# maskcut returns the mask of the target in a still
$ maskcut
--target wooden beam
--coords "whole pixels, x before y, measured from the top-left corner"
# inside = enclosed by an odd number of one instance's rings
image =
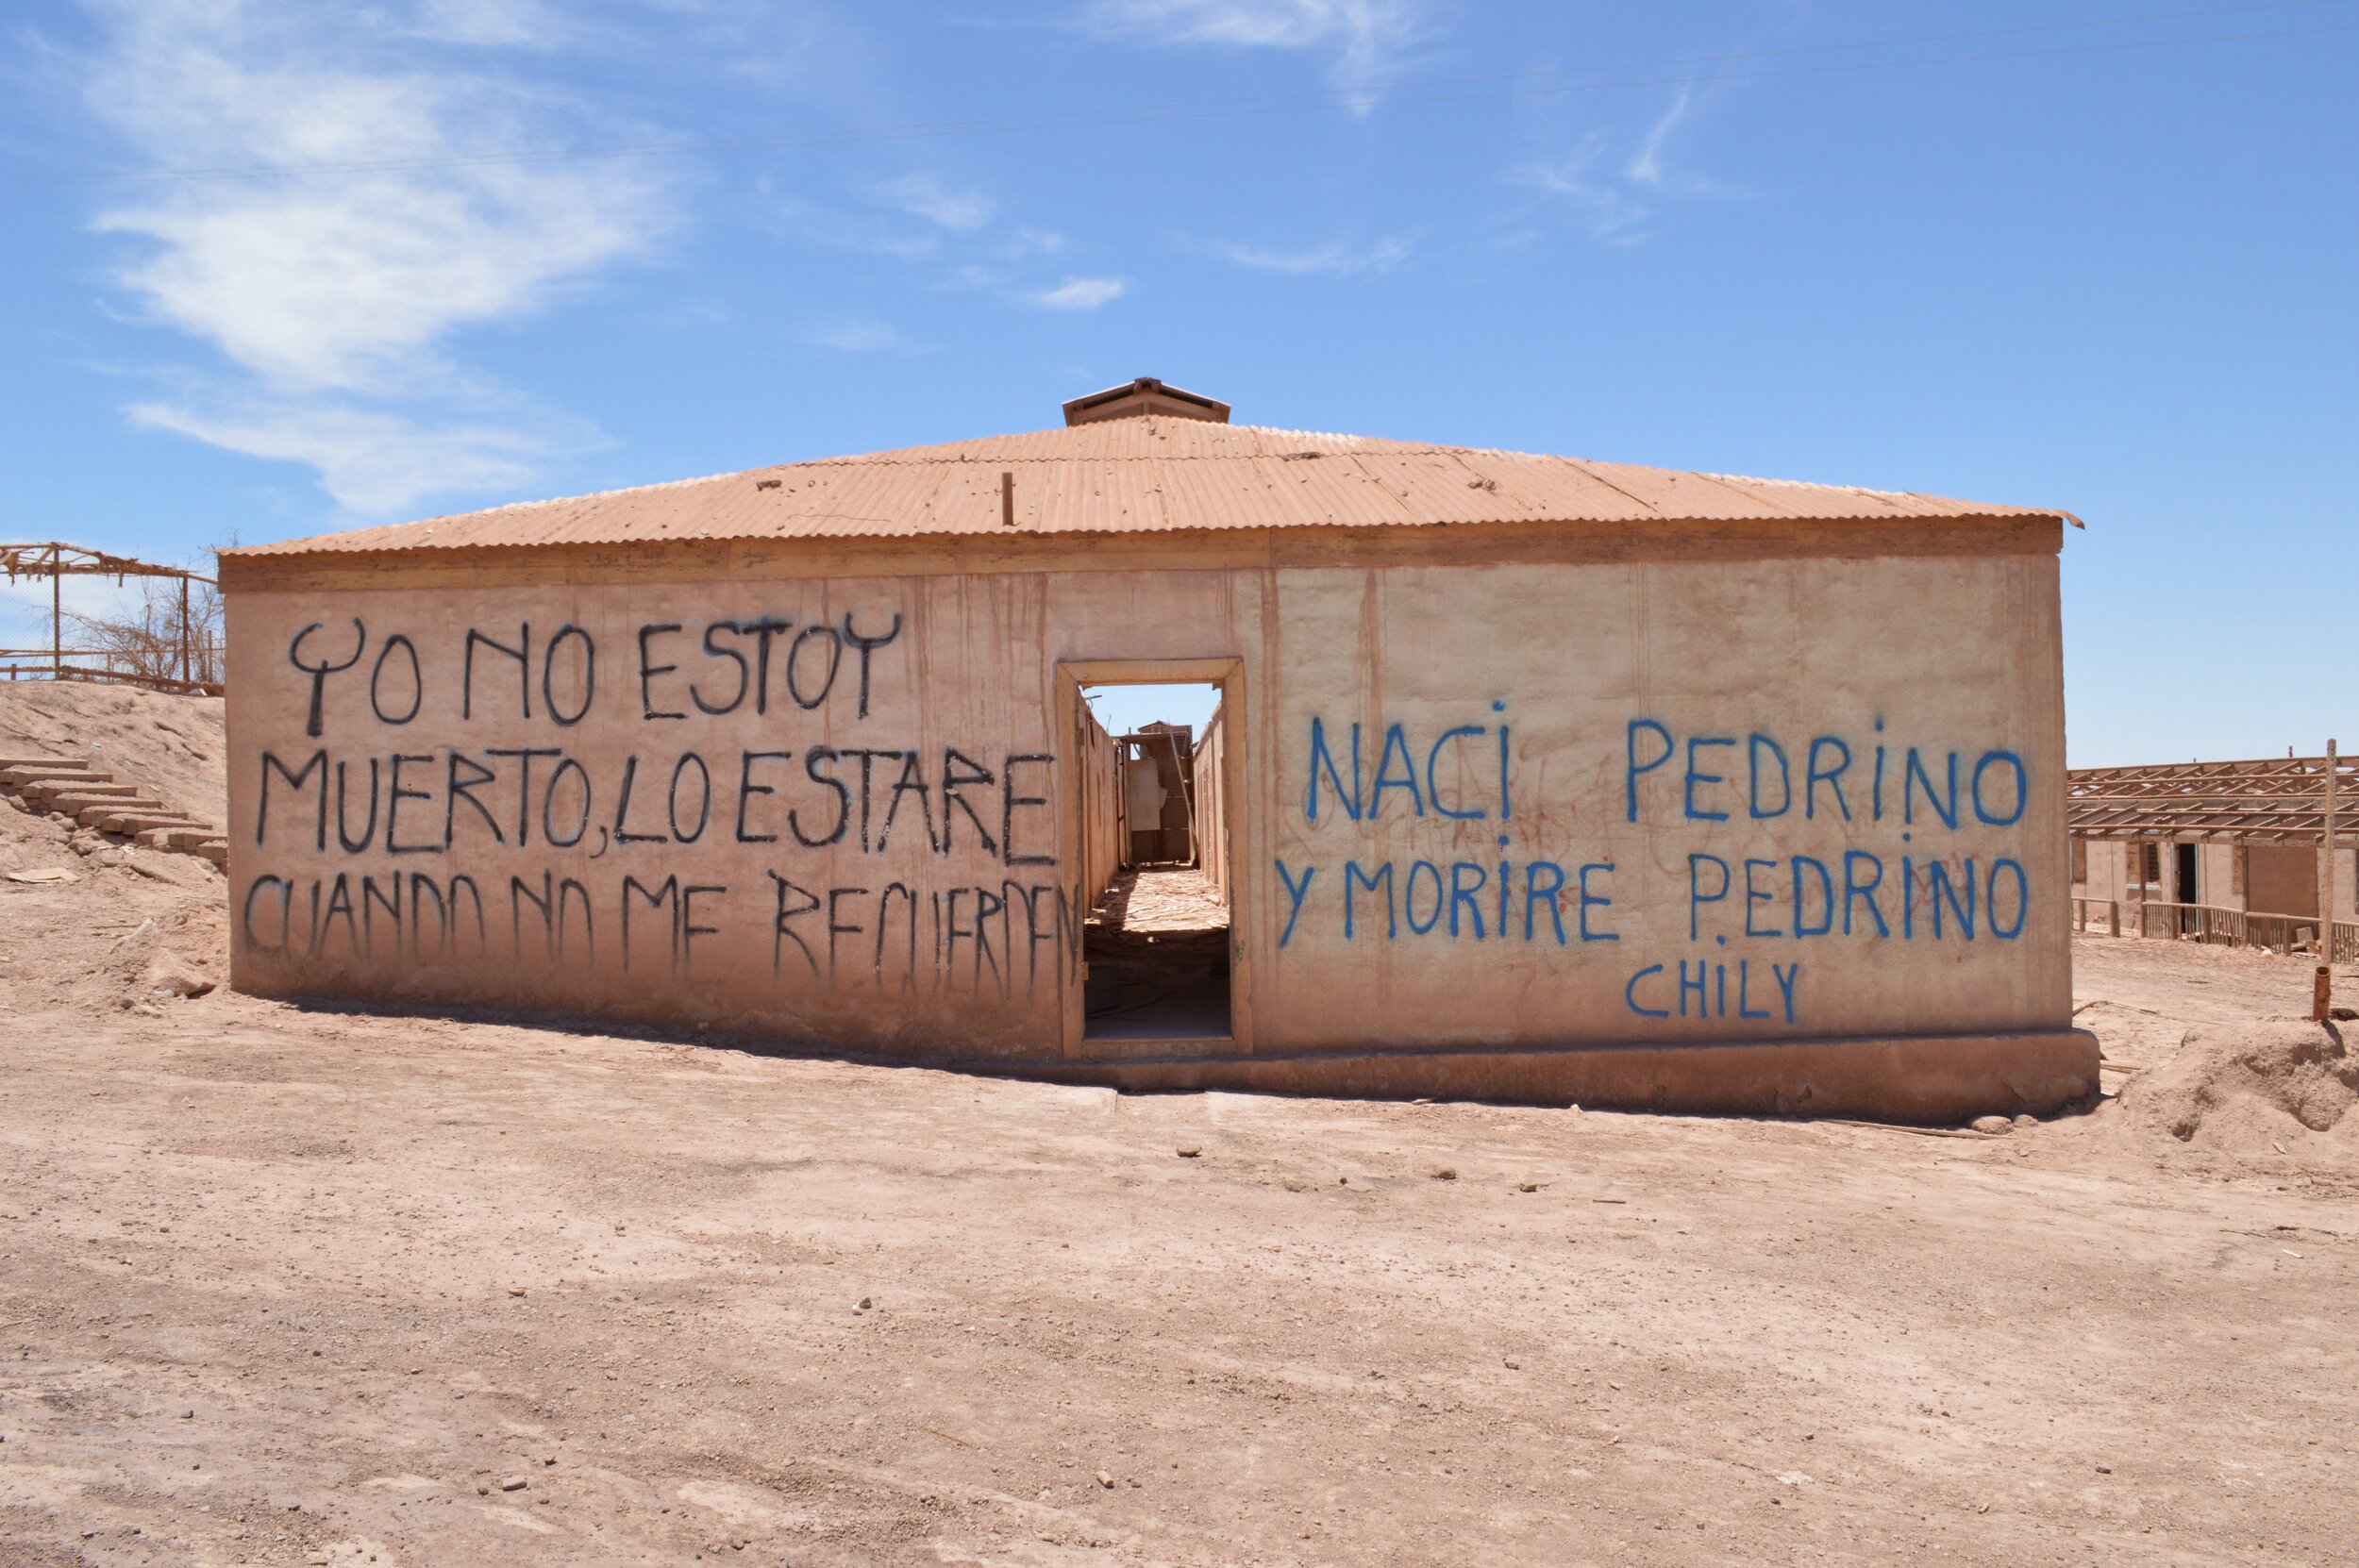
[[[2335,740],[2329,738],[2326,747],[2326,772],[2321,836],[2321,870],[2319,877],[2320,915],[2327,924],[2328,938],[2322,945],[2323,957],[2332,958],[2332,923],[2340,912],[2334,897],[2335,878],[2337,809],[2337,747]]]

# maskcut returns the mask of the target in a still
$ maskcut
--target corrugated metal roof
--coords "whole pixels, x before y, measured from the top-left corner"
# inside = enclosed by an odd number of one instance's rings
[[[1981,504],[1918,494],[1673,471],[1546,456],[1166,418],[1144,417],[797,463],[246,547],[226,553],[244,556],[647,542],[1111,533],[1288,527],[1565,523],[2068,518],[2063,511]],[[1012,474],[1013,529],[1002,524],[1001,474]]]

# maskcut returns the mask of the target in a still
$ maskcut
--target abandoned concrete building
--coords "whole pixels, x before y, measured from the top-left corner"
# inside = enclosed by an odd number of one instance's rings
[[[2057,1106],[2096,1085],[2096,1042],[2071,1026],[2058,575],[2065,512],[1234,424],[1213,399],[1145,379],[1066,404],[1063,425],[337,533],[227,552],[234,984],[256,993],[634,1021],[787,1048],[1080,1082],[1933,1118]],[[1217,688],[1218,710],[1199,728],[1108,734],[1084,689],[1177,681]],[[1141,1003],[1098,1002],[1114,967]]]
[[[2323,951],[2331,940],[2335,959],[2359,959],[2359,851],[2351,829],[2359,803],[2359,762],[2336,755],[2331,743],[2325,756],[2072,770],[2067,776],[2067,811],[2076,928],[2228,942],[2291,950]]]

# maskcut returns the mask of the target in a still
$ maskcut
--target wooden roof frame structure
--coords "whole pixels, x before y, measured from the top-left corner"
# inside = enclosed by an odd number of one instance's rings
[[[220,684],[193,679],[194,652],[189,639],[190,584],[218,587],[217,579],[189,569],[150,562],[59,541],[0,543],[0,572],[11,585],[21,577],[49,579],[52,583],[50,669],[51,678],[122,679],[155,688],[220,695]],[[94,669],[67,665],[63,633],[62,584],[65,576],[113,576],[119,587],[133,576],[179,582],[179,676],[119,674],[111,668]],[[0,654],[26,653],[39,656],[36,650],[0,650]]]
[[[192,570],[140,560],[62,542],[51,541],[35,542],[0,542],[0,573],[12,581],[20,577],[59,577],[67,575],[111,575],[121,582],[132,576],[169,578],[209,584],[215,579]]]
[[[2336,758],[2316,757],[2071,770],[2067,776],[2067,827],[2076,838],[2130,841],[2189,840],[2316,845],[2325,842],[2329,777],[2343,807],[2336,814],[2346,823],[2351,805],[2359,805],[2359,758]],[[2337,840],[2349,831],[2338,823]]]

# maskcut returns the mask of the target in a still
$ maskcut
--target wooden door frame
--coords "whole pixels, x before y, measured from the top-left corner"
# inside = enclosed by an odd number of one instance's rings
[[[1254,910],[1245,868],[1251,864],[1253,824],[1245,763],[1247,735],[1245,659],[1240,656],[1177,659],[1060,659],[1056,665],[1058,734],[1069,738],[1077,731],[1085,686],[1210,683],[1218,689],[1225,728],[1222,826],[1228,837],[1230,934],[1230,1036],[1224,1041],[1170,1042],[1201,1047],[1209,1054],[1236,1055],[1251,1053],[1251,976],[1246,960]],[[1087,893],[1080,886],[1083,859],[1079,804],[1080,762],[1069,742],[1061,742],[1058,767],[1061,849],[1066,902],[1074,922],[1062,1004],[1062,1053],[1068,1059],[1087,1057],[1084,971],[1080,927],[1088,913]],[[1146,1041],[1100,1042],[1098,1046],[1126,1054],[1162,1049],[1165,1043]]]

